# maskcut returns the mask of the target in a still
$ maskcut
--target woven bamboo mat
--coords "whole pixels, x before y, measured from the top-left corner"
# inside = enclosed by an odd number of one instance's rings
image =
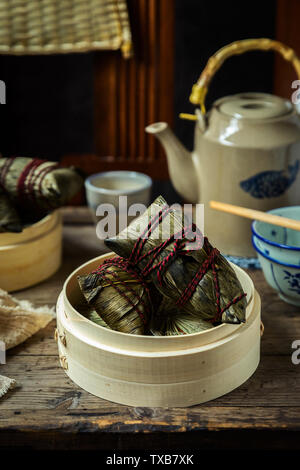
[[[124,57],[129,58],[132,53],[132,42],[126,0],[0,0],[0,54],[11,54],[15,55],[26,54],[48,54],[80,52],[102,49],[121,49]]]

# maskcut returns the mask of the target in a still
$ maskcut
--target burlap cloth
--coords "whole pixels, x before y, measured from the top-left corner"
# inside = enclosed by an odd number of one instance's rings
[[[4,351],[14,347],[23,342],[44,327],[54,318],[55,314],[54,309],[51,309],[46,306],[35,308],[26,300],[20,301],[14,298],[0,288],[0,364],[5,355]],[[0,375],[0,398],[16,385],[16,380]]]

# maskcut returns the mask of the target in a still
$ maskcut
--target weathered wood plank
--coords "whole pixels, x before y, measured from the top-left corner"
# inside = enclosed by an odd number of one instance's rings
[[[36,431],[42,430],[66,432],[99,432],[130,433],[161,431],[172,431],[180,433],[204,430],[215,431],[239,429],[260,430],[268,428],[274,430],[288,430],[300,431],[300,405],[296,409],[276,407],[244,407],[239,410],[235,407],[210,406],[201,408],[201,412],[192,409],[171,409],[157,408],[153,409],[147,408],[126,408],[119,410],[112,408],[93,411],[85,410],[65,410],[61,409],[57,412],[51,410],[35,413],[28,411],[23,411],[19,414],[11,410],[5,410],[0,417],[0,429],[25,431],[29,430]]]
[[[68,206],[61,209],[61,211],[64,225],[68,224],[69,225],[81,225],[79,224],[86,225],[93,225],[93,223],[92,212],[85,206]]]
[[[112,455],[116,452],[121,454],[130,452],[134,455],[142,455],[149,457],[150,452],[163,454],[170,453],[176,454],[184,452],[195,455],[198,463],[203,462],[203,456],[215,455],[211,452],[224,451],[228,457],[228,451],[236,452],[237,458],[240,451],[269,451],[269,455],[278,458],[278,451],[292,451],[299,450],[299,431],[285,429],[283,428],[270,430],[266,428],[248,430],[239,428],[229,429],[223,429],[219,431],[204,429],[179,432],[174,432],[174,426],[165,425],[165,431],[160,431],[153,427],[148,432],[133,432],[133,423],[128,426],[129,431],[120,433],[113,430],[109,432],[98,431],[86,432],[86,428],[84,423],[79,422],[74,431],[66,432],[64,428],[51,430],[37,429],[15,429],[0,431],[1,456],[6,454],[2,450],[25,450],[28,456],[28,450],[61,450],[76,451],[76,459],[83,458],[86,464],[86,455],[77,451],[97,451],[97,462],[102,462],[98,451],[103,451],[104,455]],[[260,456],[254,454],[254,459]],[[273,456],[272,451],[277,451]],[[252,416],[253,421],[256,416]]]

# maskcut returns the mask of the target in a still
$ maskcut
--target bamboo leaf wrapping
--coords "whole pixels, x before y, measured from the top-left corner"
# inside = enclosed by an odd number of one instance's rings
[[[162,286],[158,281],[156,271],[152,272],[151,279],[160,293],[174,302],[179,298],[189,283],[194,278],[195,273],[208,257],[205,247],[199,250],[192,251],[187,255],[177,257],[168,267],[163,276]],[[132,222],[127,229],[127,238],[123,232],[115,237],[105,240],[105,244],[117,254],[126,258],[130,256],[137,238],[147,226],[150,218],[159,213],[167,203],[160,195],[153,203],[146,212]],[[181,311],[202,319],[207,320],[214,318],[216,311],[216,291],[212,269],[209,269],[197,286],[196,290],[185,305],[181,307]],[[219,253],[216,263],[217,275],[220,291],[220,306],[222,310],[232,299],[243,294],[242,287],[233,270],[225,258]],[[171,235],[181,230],[184,222],[182,212],[175,209],[166,216],[165,223],[161,223],[150,235],[143,248],[142,253],[143,255],[170,236],[167,232],[168,222],[171,229]],[[222,323],[239,323],[245,321],[246,299],[242,298],[241,300],[224,311],[222,315]],[[174,243],[170,243],[159,255],[156,261],[160,261],[172,252]],[[140,270],[147,264],[148,259],[146,258],[137,265]],[[212,246],[208,242],[208,247]]]

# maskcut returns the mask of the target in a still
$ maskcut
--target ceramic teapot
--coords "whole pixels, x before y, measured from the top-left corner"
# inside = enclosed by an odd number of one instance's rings
[[[195,121],[194,149],[190,154],[163,121],[146,127],[147,132],[156,135],[164,147],[166,152],[170,177],[175,188],[186,201],[204,203],[205,220],[204,220],[205,234],[223,253],[238,256],[254,256],[254,251],[251,244],[251,221],[228,214],[217,212],[209,208],[209,200],[215,200],[265,211],[273,208],[300,204],[299,174],[300,160],[300,121],[296,106],[286,99],[263,93],[242,93],[221,98],[214,103],[210,112],[206,113],[204,103],[209,83],[215,73],[229,56],[255,49],[275,50],[294,65],[300,79],[300,62],[293,50],[277,41],[263,38],[238,41],[224,47],[210,58],[198,81],[193,87],[190,101],[201,108],[196,108],[195,115],[182,115]]]

